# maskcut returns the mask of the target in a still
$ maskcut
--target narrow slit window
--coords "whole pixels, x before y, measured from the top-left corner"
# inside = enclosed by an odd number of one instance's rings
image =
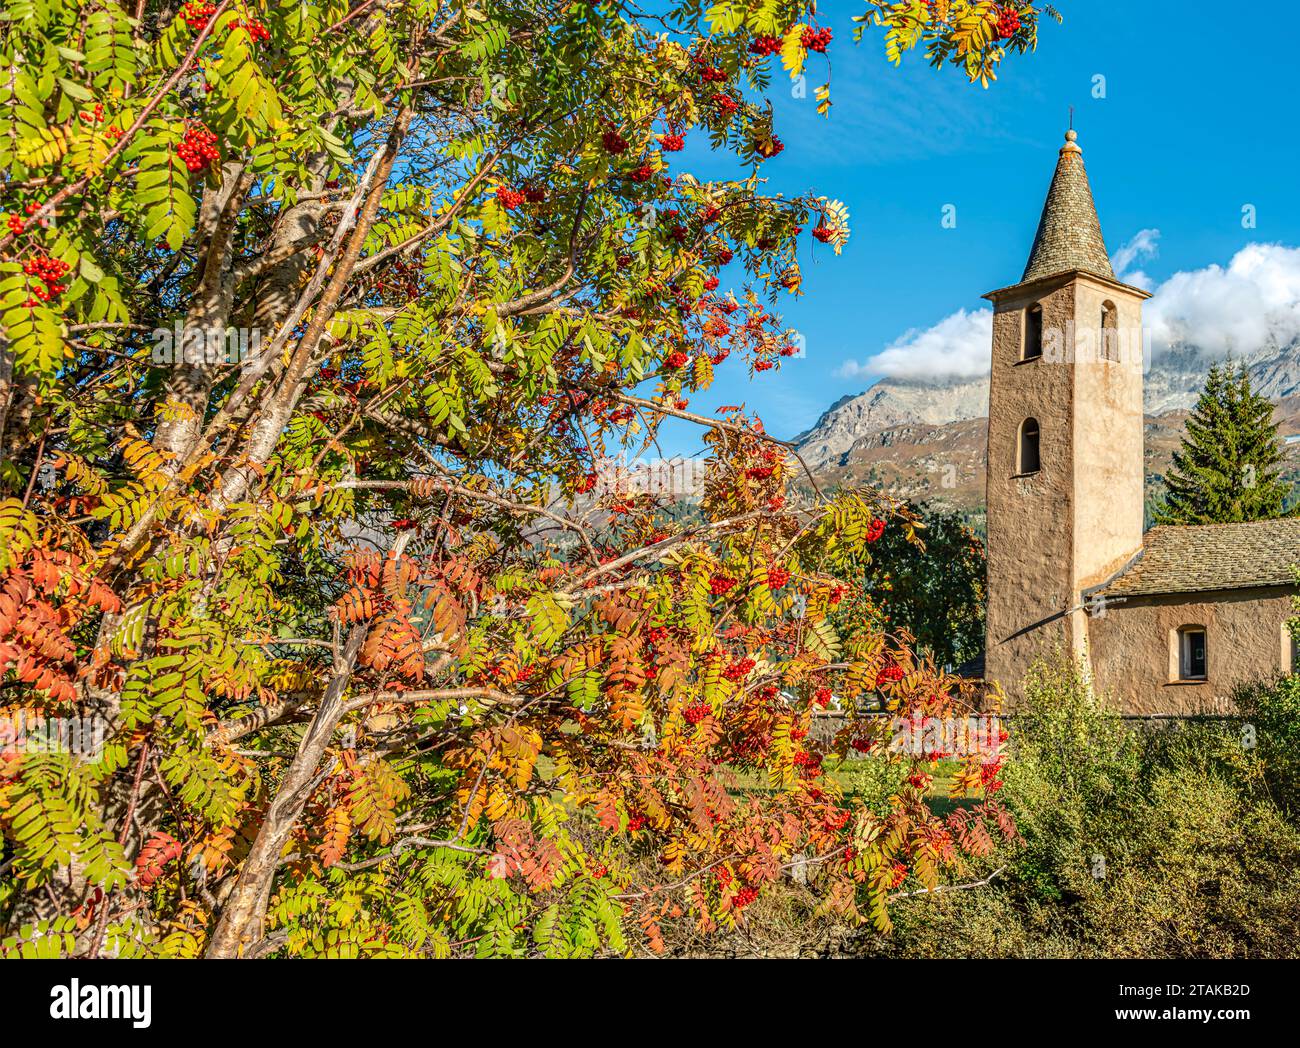
[[[1023,360],[1029,360],[1038,358],[1042,356],[1043,318],[1041,305],[1034,305],[1027,310],[1025,320]]]
[[[1107,301],[1102,304],[1101,315],[1101,359],[1108,361],[1119,361],[1120,357],[1119,348],[1119,337],[1117,319],[1117,308],[1113,302]]]
[[[1019,435],[1019,443],[1017,455],[1016,472],[1022,474],[1038,473],[1041,467],[1040,448],[1040,427],[1036,419],[1030,418],[1021,423]]]

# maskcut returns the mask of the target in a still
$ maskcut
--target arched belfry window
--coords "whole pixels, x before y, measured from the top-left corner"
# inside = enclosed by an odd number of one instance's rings
[[[1108,300],[1102,303],[1100,321],[1101,359],[1108,361],[1120,361],[1119,345],[1118,320],[1118,312],[1114,303]]]
[[[1016,469],[1017,474],[1029,474],[1038,472],[1041,466],[1040,451],[1040,429],[1038,421],[1032,417],[1023,421],[1019,429]]]
[[[1041,304],[1034,304],[1025,313],[1022,360],[1036,359],[1042,357],[1043,327],[1043,316]]]

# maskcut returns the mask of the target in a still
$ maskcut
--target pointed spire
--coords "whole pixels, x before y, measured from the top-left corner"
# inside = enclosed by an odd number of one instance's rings
[[[1049,189],[1022,282],[1070,271],[1078,270],[1112,280],[1116,279],[1107,254],[1075,130],[1071,129],[1065,134],[1066,144],[1061,148],[1057,166]]]

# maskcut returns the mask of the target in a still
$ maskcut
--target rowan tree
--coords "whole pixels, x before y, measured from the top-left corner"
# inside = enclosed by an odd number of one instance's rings
[[[821,767],[826,755],[883,747],[888,728],[855,712],[878,697],[899,713],[963,710],[971,696],[867,618],[837,631],[827,612],[854,590],[838,573],[890,506],[870,491],[786,501],[798,458],[741,410],[701,418],[688,402],[722,368],[759,378],[792,352],[775,303],[800,291],[799,243],[838,253],[849,233],[845,209],[833,200],[767,194],[761,172],[783,149],[764,93],[775,76],[825,72],[832,33],[798,0],[677,1],[651,14],[621,3],[485,0],[136,2],[130,11],[108,0],[7,0],[0,99],[1,223],[0,703],[6,715],[94,726],[98,748],[5,746],[0,761],[0,953],[164,956],[578,954],[657,947],[665,919],[725,927],[793,862],[809,863],[829,911],[888,927],[887,899],[908,878],[925,887],[1014,829],[993,796],[997,771],[969,761],[957,781],[982,799],[945,820],[929,811],[920,770],[885,818],[853,806]],[[858,29],[882,33],[890,58],[916,46],[986,81],[1005,53],[1034,46],[1033,6],[869,2]],[[607,455],[646,448],[667,416],[698,422],[711,449],[699,512],[688,521],[649,495],[592,491]],[[677,155],[689,141],[735,154],[749,172],[730,181],[695,178]],[[810,720],[832,691],[851,715],[834,745],[812,744]],[[727,789],[734,771],[761,771],[774,789],[762,795]]]

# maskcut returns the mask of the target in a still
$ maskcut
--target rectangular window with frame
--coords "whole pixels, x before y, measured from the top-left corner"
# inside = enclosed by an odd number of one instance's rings
[[[1207,647],[1206,630],[1198,629],[1182,629],[1179,634],[1180,644],[1180,677],[1184,680],[1204,680],[1207,676]]]

